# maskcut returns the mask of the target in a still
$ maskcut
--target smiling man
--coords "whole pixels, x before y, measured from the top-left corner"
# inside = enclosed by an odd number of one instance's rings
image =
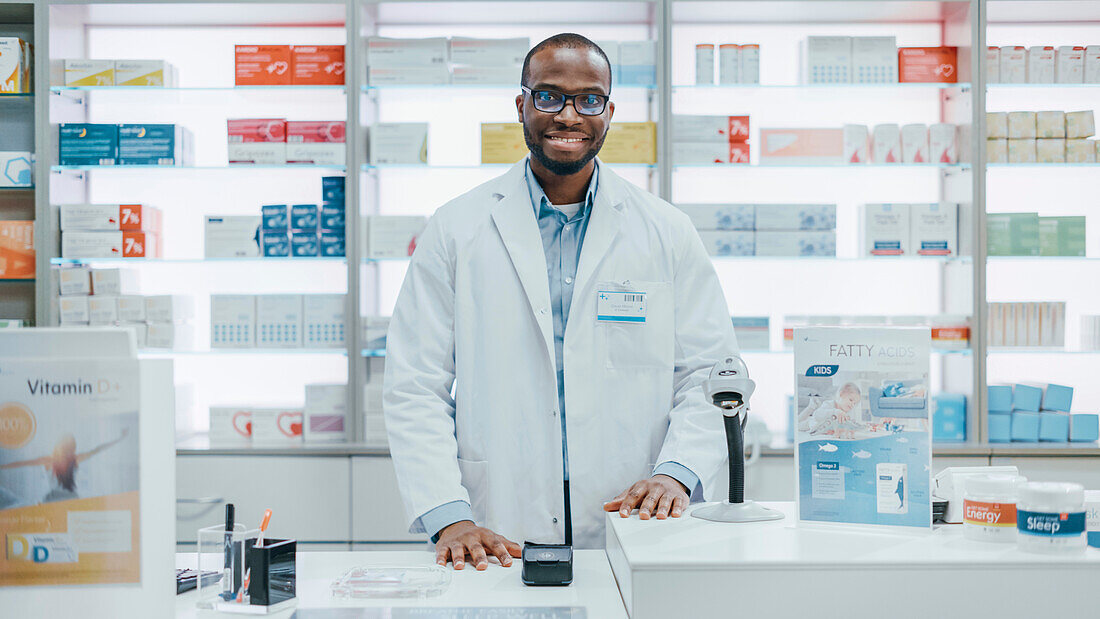
[[[559,34],[534,46],[525,60],[516,108],[530,155],[506,173],[440,207],[421,236],[397,302],[388,335],[384,407],[390,447],[412,532],[427,532],[436,543],[437,562],[486,569],[490,556],[507,567],[521,553],[517,542],[568,543],[584,549],[604,546],[604,510],[626,517],[636,508],[641,519],[681,517],[691,498],[719,494],[726,449],[721,417],[705,399],[700,384],[716,361],[738,351],[726,302],[712,265],[689,219],[674,207],[618,177],[597,159],[614,113],[610,64],[602,49],[578,34]]]

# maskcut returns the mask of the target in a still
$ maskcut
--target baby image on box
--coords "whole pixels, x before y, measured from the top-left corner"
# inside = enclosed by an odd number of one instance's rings
[[[831,378],[817,377],[799,377],[799,414],[797,420],[797,431],[801,437],[832,438],[839,440],[853,440],[901,432],[912,426],[921,426],[922,431],[927,425],[927,394],[923,378],[897,378],[861,377],[856,375],[869,373],[843,372]]]

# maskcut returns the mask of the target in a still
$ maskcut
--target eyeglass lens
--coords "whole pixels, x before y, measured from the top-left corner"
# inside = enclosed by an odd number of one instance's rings
[[[602,96],[593,94],[565,95],[556,91],[544,90],[537,90],[532,92],[533,105],[537,110],[545,112],[560,112],[564,107],[567,99],[572,99],[574,107],[579,114],[595,116],[603,113],[606,101]]]

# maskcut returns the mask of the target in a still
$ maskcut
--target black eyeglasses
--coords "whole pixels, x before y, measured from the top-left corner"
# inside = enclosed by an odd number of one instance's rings
[[[571,100],[574,108],[578,114],[588,116],[597,116],[603,113],[609,100],[609,95],[593,94],[579,94],[571,95],[552,90],[532,90],[525,86],[521,86],[522,90],[531,96],[535,109],[547,113],[557,113],[564,109],[565,105]]]

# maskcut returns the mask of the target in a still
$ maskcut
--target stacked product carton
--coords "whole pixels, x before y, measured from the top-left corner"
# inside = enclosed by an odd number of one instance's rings
[[[1056,164],[1065,163],[1096,163],[1100,154],[1100,140],[1091,139],[1096,135],[1094,112],[1089,110],[1071,112],[1057,111],[1044,111],[992,112],[986,114],[987,153],[986,158],[989,163],[1027,164],[1032,163]]]
[[[708,252],[714,256],[804,256],[827,257],[836,255],[836,206],[823,204],[693,204],[679,206],[693,221]]]

